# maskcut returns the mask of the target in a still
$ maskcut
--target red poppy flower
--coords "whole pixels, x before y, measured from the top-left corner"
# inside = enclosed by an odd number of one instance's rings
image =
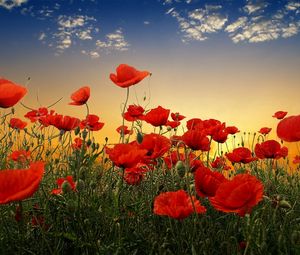
[[[77,118],[68,116],[65,116],[58,114],[54,115],[47,115],[47,116],[40,119],[41,120],[43,124],[55,126],[58,129],[64,131],[69,131],[74,129],[79,126],[80,122],[81,121]]]
[[[27,92],[27,89],[8,80],[0,78],[0,108],[8,108],[13,106],[21,100]]]
[[[298,155],[297,154],[293,160],[293,164],[300,164],[300,156]]]
[[[22,130],[27,126],[27,123],[18,118],[12,118],[11,117],[10,122],[9,124],[11,128]]]
[[[146,159],[155,159],[162,156],[163,155],[170,149],[171,145],[171,143],[169,139],[161,135],[152,133],[153,134],[148,134],[144,135],[142,143],[140,144],[140,148],[143,149],[147,150],[147,154],[145,156]]]
[[[199,129],[200,129],[200,130],[204,128],[203,120],[202,120],[198,118],[194,118],[189,120],[188,120],[186,124],[188,130]]]
[[[277,111],[272,117],[279,119],[283,119],[287,114],[287,112],[283,111]]]
[[[251,151],[247,148],[243,147],[240,147],[233,150],[232,153],[226,153],[225,155],[228,159],[230,161],[233,163],[244,163],[244,164],[257,160],[257,158],[252,157],[252,155]]]
[[[216,159],[211,163],[211,167],[217,169],[228,170],[232,168],[226,164],[226,159],[223,157],[216,157]]]
[[[116,145],[112,148],[106,148],[106,152],[109,156],[110,159],[116,166],[124,168],[130,168],[134,167],[139,163],[140,163],[147,152],[147,150],[143,149],[142,149],[135,143],[130,143],[128,144],[118,144]]]
[[[284,146],[281,149],[280,143],[274,140],[269,140],[267,141],[260,143],[262,144],[257,143],[255,147],[255,153],[257,157],[261,159],[270,158],[278,159],[282,157],[286,157],[288,153],[288,148]]]
[[[11,159],[14,161],[24,162],[28,159],[30,158],[31,153],[30,151],[22,150],[16,150],[18,151],[13,151],[9,157]]]
[[[173,129],[177,127],[181,124],[179,121],[170,121],[168,120],[166,124],[164,125]]]
[[[82,87],[76,91],[71,95],[71,100],[72,98],[73,102],[70,102],[69,105],[77,105],[77,106],[85,104],[88,100],[90,96],[90,88],[87,86],[83,87]]]
[[[290,116],[281,120],[278,124],[277,129],[277,136],[284,141],[289,142],[295,142],[300,141],[300,115],[296,115],[298,116]]]
[[[124,180],[125,180],[127,184],[132,185],[139,185],[144,178],[145,174],[145,170],[140,167],[135,167],[131,168],[126,168],[124,174]]]
[[[210,202],[215,209],[224,212],[233,212],[243,217],[247,213],[251,213],[253,207],[259,203],[262,200],[263,196],[264,187],[260,180],[255,177],[248,174],[238,174],[230,181],[226,181],[221,183],[214,197],[210,198]]]
[[[124,119],[128,121],[144,120],[143,119],[143,115],[144,111],[145,111],[143,107],[135,105],[129,105],[127,109],[127,112],[124,113]]]
[[[208,168],[203,166],[198,168],[197,168],[194,174],[196,193],[201,197],[211,197],[215,196],[216,191],[220,185],[222,183],[228,180],[220,173],[215,171],[212,171]]]
[[[219,120],[213,119],[203,120],[203,128],[202,128],[206,134],[207,135],[213,136],[216,133],[220,131],[225,129],[225,123],[221,123]],[[199,127],[198,127],[199,129],[201,128]]]
[[[240,132],[237,127],[233,126],[229,126],[225,128],[225,131],[229,134],[233,135],[239,132]]]
[[[258,131],[258,132],[264,135],[265,135],[269,134],[272,129],[273,128],[264,127],[262,128]]]
[[[158,215],[167,216],[176,219],[181,220],[187,217],[194,212],[198,213],[198,214],[206,212],[206,208],[200,204],[200,203],[194,196],[190,197],[184,190],[179,190],[174,192],[168,192],[162,193],[155,197],[154,204],[154,213]]]
[[[88,115],[87,115],[86,119],[81,121],[80,124],[80,128],[82,129],[87,128],[89,130],[94,131],[98,131],[102,129],[105,123],[99,122],[99,117],[96,115],[90,114]]]
[[[151,109],[144,117],[144,120],[148,123],[149,123],[155,127],[162,126],[166,124],[167,123],[170,111],[169,109],[166,109],[160,106],[156,107],[158,108]]]
[[[4,204],[8,203],[12,201],[20,201],[30,197],[36,192],[42,179],[44,172],[44,162],[34,162],[36,163],[31,163],[30,168],[25,170],[24,169],[12,170],[0,170],[0,204]]]
[[[176,151],[172,151],[169,155],[164,157],[163,159],[168,169],[170,169],[174,166],[175,166],[178,161],[181,161],[186,162],[185,154],[183,153],[179,153]],[[191,171],[194,169],[200,167],[198,166],[203,166],[203,162],[202,164],[201,160],[197,160],[197,156],[193,153],[189,153],[188,157],[189,167]]]
[[[129,130],[127,126],[123,125],[125,126],[122,125],[120,126],[115,130],[120,134],[127,135],[128,134],[132,134],[133,132],[133,130]]]
[[[226,125],[217,125],[214,129],[214,131],[212,133],[212,139],[218,143],[223,143],[227,140],[228,134],[226,131],[225,126]]]
[[[189,130],[183,134],[182,139],[182,140],[187,146],[193,150],[197,150],[208,151],[210,150],[210,142],[208,138],[201,130],[195,129],[193,130]]]
[[[30,119],[31,122],[35,122],[41,118],[42,117],[44,117],[48,115],[48,109],[46,107],[42,107],[37,110],[33,110],[28,112],[23,116],[25,117],[29,119]],[[52,114],[49,115],[53,115],[54,111],[52,109]]]
[[[184,119],[186,117],[182,115],[181,115],[177,112],[175,113],[171,113],[171,117],[173,120],[174,121],[180,121]]]
[[[83,140],[81,138],[77,137],[74,139],[74,143],[70,146],[75,150],[79,150],[81,149],[83,144]],[[86,147],[88,147],[87,145]]]
[[[72,176],[68,176],[65,178],[58,178],[56,182],[59,188],[57,189],[53,189],[51,192],[51,194],[57,195],[62,194],[65,192],[70,191],[72,191],[71,190],[76,192],[76,181],[75,183]]]
[[[117,67],[116,72],[118,74],[110,74],[110,79],[118,86],[123,87],[121,88],[126,88],[132,85],[134,85],[138,83],[142,80],[147,76],[150,75],[150,72],[146,71],[139,71],[137,70],[133,67],[126,64],[121,64]]]

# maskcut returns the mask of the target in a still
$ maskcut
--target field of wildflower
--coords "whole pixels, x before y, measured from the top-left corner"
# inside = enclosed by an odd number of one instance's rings
[[[186,117],[181,114],[160,106],[150,109],[128,102],[130,87],[137,85],[152,74],[147,71],[140,71],[130,65],[122,64],[110,76],[111,83],[127,91],[121,114],[123,121],[116,129],[120,141],[116,144],[101,144],[93,137],[104,125],[88,106],[90,91],[88,86],[82,87],[72,93],[70,103],[76,107],[86,107],[87,113],[84,120],[56,113],[55,105],[30,110],[23,116],[19,116],[13,106],[20,104],[27,108],[20,100],[28,93],[27,88],[4,78],[0,78],[0,106],[1,110],[0,149],[0,254],[216,254],[300,254],[300,150],[296,156],[290,157],[288,144],[300,142],[300,115],[287,117],[287,112],[279,111],[272,116],[278,119],[276,130],[276,140],[267,138],[273,127],[262,127],[257,133],[247,133],[216,119],[202,119],[197,116],[186,121],[186,126],[181,123]],[[145,133],[145,127],[151,127],[154,132]]]

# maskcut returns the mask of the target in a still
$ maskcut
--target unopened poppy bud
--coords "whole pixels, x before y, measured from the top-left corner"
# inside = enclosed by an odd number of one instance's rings
[[[172,129],[172,127],[171,126],[167,126],[167,131],[171,131]]]
[[[65,181],[62,183],[62,187],[61,185],[63,193],[67,193],[71,191],[72,189],[72,188],[69,182],[68,181]]]
[[[15,112],[15,110],[12,106],[11,111],[11,113],[14,114]]]
[[[177,161],[175,168],[177,171],[178,175],[182,178],[184,177],[186,171],[184,163],[181,161]]]
[[[86,146],[90,146],[92,143],[91,139],[88,139],[86,143],[88,145]]]
[[[290,203],[289,202],[285,200],[281,200],[278,205],[279,205],[279,207],[287,209],[290,209],[292,207]]]
[[[80,126],[76,127],[74,131],[75,135],[78,135],[80,132],[80,127],[78,127]]]
[[[143,140],[143,135],[139,132],[138,131],[136,139],[139,144],[141,144]]]
[[[82,133],[82,138],[85,140],[87,138],[88,132],[87,130],[83,130]]]
[[[98,150],[100,146],[99,143],[96,143],[96,147],[95,145],[96,149],[97,150]]]
[[[96,149],[96,144],[94,143],[93,142],[91,146],[92,148],[93,153]]]

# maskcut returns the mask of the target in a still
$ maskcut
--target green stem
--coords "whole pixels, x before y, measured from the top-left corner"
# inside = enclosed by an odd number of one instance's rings
[[[125,112],[129,97],[129,87],[127,87],[126,99],[125,102],[124,107],[122,113],[122,119],[123,117],[122,122],[122,126],[124,126],[125,122],[124,114]],[[124,132],[121,132],[122,142],[123,144],[124,142],[124,141],[125,135],[124,137]]]

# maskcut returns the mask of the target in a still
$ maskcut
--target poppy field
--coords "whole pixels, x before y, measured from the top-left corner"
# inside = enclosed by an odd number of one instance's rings
[[[26,87],[0,77],[0,106],[1,110],[0,147],[0,254],[217,254],[300,254],[300,150],[291,153],[289,145],[300,143],[300,115],[289,116],[287,112],[278,111],[269,115],[279,121],[276,127],[263,127],[255,133],[247,133],[216,119],[201,119],[201,115],[188,118],[181,113],[159,106],[149,109],[128,101],[131,86],[137,86],[153,74],[148,71],[140,71],[126,64],[121,64],[109,76],[112,86],[127,91],[121,114],[122,122],[115,132],[120,142],[111,145],[108,138],[103,145],[94,136],[106,125],[88,106],[91,91],[87,85],[70,93],[70,106],[86,108],[86,117],[82,119],[57,113],[54,105],[31,110],[21,102],[28,92]],[[23,116],[18,115],[15,105],[27,108],[28,112]],[[275,139],[269,138],[273,132]]]

